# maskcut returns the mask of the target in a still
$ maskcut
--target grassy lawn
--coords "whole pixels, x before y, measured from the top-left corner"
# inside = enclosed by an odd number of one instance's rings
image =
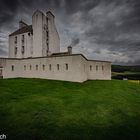
[[[82,83],[76,83],[60,81],[56,81],[36,79],[11,79],[7,80],[0,80],[0,134],[6,133],[7,139],[20,140],[91,140],[121,140],[135,140],[140,139],[140,84],[124,81],[115,80],[109,81],[89,81]]]

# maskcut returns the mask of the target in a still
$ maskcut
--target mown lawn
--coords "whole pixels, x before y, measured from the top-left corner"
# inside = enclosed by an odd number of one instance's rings
[[[111,81],[89,81],[82,83],[76,83],[60,81],[56,81],[36,79],[10,79],[8,80],[0,80],[0,134],[4,133],[7,137],[7,139],[20,140],[90,140],[88,139],[95,140],[136,140],[140,139],[140,84],[133,83],[126,81],[113,80]]]

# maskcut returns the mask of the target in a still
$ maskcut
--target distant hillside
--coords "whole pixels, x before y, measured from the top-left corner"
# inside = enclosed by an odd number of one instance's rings
[[[126,66],[116,65],[112,65],[112,71],[115,72],[123,72],[127,71],[132,72],[140,72],[140,65],[134,66]]]
[[[140,80],[140,65],[136,66],[126,66],[116,65],[112,65],[112,79],[121,79],[125,78],[133,80]]]

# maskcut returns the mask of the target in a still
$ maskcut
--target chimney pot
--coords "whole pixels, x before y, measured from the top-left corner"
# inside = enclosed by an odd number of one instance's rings
[[[72,47],[70,46],[68,46],[68,54],[72,54]]]

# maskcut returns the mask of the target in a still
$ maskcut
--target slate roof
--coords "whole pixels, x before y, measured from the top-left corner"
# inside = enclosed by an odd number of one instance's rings
[[[10,34],[9,36],[12,36],[24,33],[29,32],[33,33],[32,25],[28,25],[28,26],[23,27]]]
[[[69,55],[69,53],[67,52],[62,52],[58,53],[54,53],[50,56],[58,56],[65,55]]]

